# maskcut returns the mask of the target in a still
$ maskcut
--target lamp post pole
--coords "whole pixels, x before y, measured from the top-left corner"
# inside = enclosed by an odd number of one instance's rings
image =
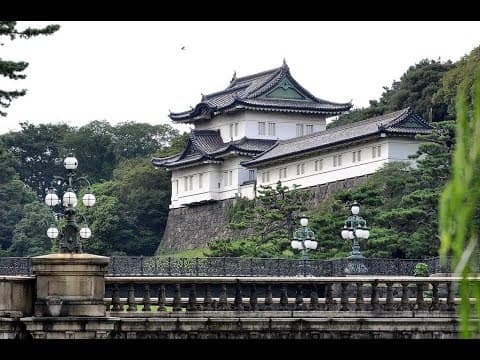
[[[54,176],[47,194],[45,198],[45,203],[52,208],[62,203],[64,208],[63,212],[55,213],[55,218],[60,217],[65,217],[66,223],[60,231],[52,224],[47,231],[47,236],[51,239],[55,239],[60,235],[59,253],[82,253],[82,248],[80,238],[88,239],[91,235],[91,231],[87,225],[85,216],[79,213],[76,208],[77,202],[77,197],[74,191],[75,184],[82,182],[86,183],[90,190],[90,183],[85,177],[81,177],[74,179],[76,169],[78,165],[77,159],[70,153],[64,160],[64,166],[67,170],[67,177]],[[94,195],[89,192],[82,197],[82,202],[88,208],[94,205],[96,200]],[[84,223],[82,227],[77,224],[76,218],[82,217]],[[59,193],[63,192],[62,200],[57,196],[57,192]]]
[[[359,215],[360,207],[358,203],[354,201],[351,207],[351,211],[352,215],[347,218],[341,233],[342,238],[346,240],[353,240],[351,256],[346,257],[349,261],[345,271],[348,274],[364,274],[369,271],[363,262],[364,257],[361,253],[360,248],[359,239],[368,239],[369,235],[369,230],[366,225],[366,221]]]

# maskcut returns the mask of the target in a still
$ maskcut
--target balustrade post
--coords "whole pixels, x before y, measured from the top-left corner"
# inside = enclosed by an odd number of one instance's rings
[[[376,278],[371,284],[371,307],[373,311],[377,311],[380,310],[379,302],[378,289],[378,281]]]
[[[393,309],[393,282],[386,282],[387,287],[386,298],[385,310],[388,311],[392,311]]]
[[[223,276],[227,276],[226,271],[226,259],[227,258],[223,257]]]
[[[269,283],[267,286],[264,303],[264,309],[267,310],[272,310],[273,299],[271,286]]]
[[[455,309],[454,298],[454,294],[453,283],[450,281],[448,281],[447,284],[447,311],[454,311]]]
[[[424,290],[424,284],[419,282],[419,283],[416,284],[417,291],[416,302],[416,306],[417,310],[424,310],[425,305],[424,300],[423,292]]]
[[[171,260],[173,258],[169,257],[168,258],[167,264],[168,264],[167,269],[167,273],[170,277],[172,275],[172,271]]]
[[[327,283],[326,286],[325,305],[326,310],[329,311],[333,310],[334,306],[333,299],[333,288],[332,290],[333,284],[331,283]]]
[[[286,285],[282,285],[280,296],[280,309],[283,310],[287,310],[288,308],[288,294],[287,287]]]
[[[195,273],[198,278],[199,274],[199,266],[198,261],[199,261],[198,257],[195,257]]]
[[[120,302],[119,287],[119,285],[118,284],[114,284],[114,286],[112,296],[112,306],[111,311],[122,311],[123,309],[123,307]]]
[[[150,292],[149,285],[147,284],[145,285],[144,286],[144,290],[143,303],[143,307],[142,311],[151,311],[150,298]]]
[[[140,268],[141,276],[145,275],[144,274],[144,270],[143,265],[144,267],[144,261],[143,256],[140,256]]]
[[[227,297],[226,284],[222,284],[219,298],[219,302],[218,305],[220,310],[228,310],[228,301]]]
[[[341,285],[341,295],[340,293],[341,299],[341,304],[340,311],[347,311],[349,310],[348,297],[348,291],[347,293],[348,288],[348,284],[349,283],[343,282],[339,285]]]
[[[243,302],[241,290],[241,286],[239,281],[238,278],[236,283],[235,290],[235,295],[233,308],[237,311],[243,311]]]
[[[249,298],[250,310],[252,311],[256,311],[257,309],[257,300],[256,285],[253,283],[252,282],[250,289],[250,300]]]
[[[315,284],[313,284],[313,290],[310,295],[310,302],[309,309],[312,310],[318,310],[319,306],[318,297],[317,285]]]
[[[197,304],[196,289],[195,285],[193,282],[190,286],[189,298],[187,307],[187,311],[194,311],[198,310]]]
[[[401,302],[398,308],[398,310],[404,311],[409,310],[409,305],[408,288],[408,284],[407,282],[403,282],[401,283],[402,289],[402,295]]]
[[[363,283],[361,282],[357,282],[356,285],[356,298],[355,303],[356,305],[355,310],[357,311],[361,311],[363,307],[364,303],[363,292],[362,286],[363,288]]]
[[[434,311],[439,309],[439,300],[438,287],[438,283],[436,282],[432,282],[432,302],[430,306],[429,310]]]
[[[173,302],[173,312],[174,310],[176,312],[181,311],[181,285],[177,283],[176,285],[175,283],[175,288]]]
[[[165,302],[166,304],[166,296],[165,285],[161,284],[159,288],[158,299],[157,305],[158,305],[157,311],[166,311]]]
[[[204,305],[203,306],[204,310],[212,310],[212,301],[211,288],[210,284],[206,284],[205,289]]]
[[[298,285],[297,288],[296,293],[295,306],[295,310],[303,310],[304,308],[303,294],[303,290],[302,285]]]
[[[136,311],[135,295],[134,294],[135,291],[134,286],[133,284],[130,284],[128,291],[128,296],[127,300],[128,306],[127,311]]]

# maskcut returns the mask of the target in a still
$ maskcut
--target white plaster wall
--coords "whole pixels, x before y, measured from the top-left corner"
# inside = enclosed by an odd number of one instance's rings
[[[234,197],[240,194],[239,184],[248,179],[248,170],[240,165],[240,162],[249,159],[246,157],[233,156],[224,160],[223,164],[205,164],[202,166],[191,167],[172,171],[172,195],[170,208],[175,208],[183,206],[190,203],[211,200],[221,200]],[[229,171],[232,171],[232,184],[225,183],[225,179],[224,172],[227,171],[227,179],[229,176]],[[199,173],[203,173],[202,188],[199,187]],[[187,177],[187,191],[184,190],[184,177]],[[190,191],[190,176],[193,176],[192,188]],[[176,181],[179,180],[179,192],[176,191]]]
[[[414,140],[397,138],[383,138],[359,145],[349,147],[339,150],[315,154],[300,160],[287,160],[283,164],[256,169],[257,185],[273,185],[278,182],[280,168],[287,168],[287,177],[280,179],[284,185],[292,188],[294,184],[302,188],[374,173],[387,162],[410,160],[408,156],[416,152],[420,143]],[[172,201],[170,208],[182,207],[186,204],[206,200],[222,200],[239,196],[254,198],[253,184],[241,186],[244,181],[248,180],[248,170],[239,164],[248,158],[233,156],[224,160],[223,164],[207,164],[186,169],[174,170],[172,174]],[[193,190],[184,191],[184,182],[183,177],[193,175]],[[224,171],[232,171],[232,184],[228,185],[224,183]],[[340,166],[333,167],[333,156],[342,154],[342,162]],[[315,160],[323,159],[323,168],[315,172]],[[353,163],[353,153],[361,150],[361,160]],[[203,175],[203,186],[201,190],[198,186],[198,175],[201,171]],[[297,165],[304,163],[304,173],[297,176]],[[269,181],[262,182],[262,173],[270,171]],[[374,147],[381,146],[381,156],[375,149],[375,158],[372,154],[372,149]],[[179,193],[176,193],[176,186],[175,181],[179,179]]]
[[[322,131],[326,129],[326,121],[324,116],[309,116],[300,114],[268,113],[250,111],[244,111],[239,113],[227,114],[222,114],[207,122],[197,124],[195,128],[199,130],[215,130],[220,129],[221,136],[224,142],[232,141],[229,135],[229,125],[233,123],[238,123],[238,129],[237,136],[233,135],[233,140],[239,139],[245,136],[250,138],[267,139],[286,139],[296,137],[296,124],[304,124],[304,134],[306,134],[306,129],[305,125],[309,124],[313,125],[313,132]],[[266,135],[258,135],[258,122],[265,122],[266,130]],[[268,123],[276,123],[276,132],[275,136],[268,135]]]
[[[407,157],[416,153],[419,147],[420,143],[416,141],[409,139],[390,139],[388,142],[388,155],[389,161],[409,161],[413,162],[415,161]]]
[[[277,183],[279,179],[279,172],[280,168],[287,168],[287,177],[280,179],[282,183],[291,188],[294,184],[302,188],[369,174],[373,173],[386,163],[394,161],[407,160],[409,155],[415,153],[420,143],[411,140],[391,139],[379,139],[364,144],[350,147],[339,150],[316,154],[302,159],[289,161],[282,164],[263,168],[257,170],[257,183],[260,185],[273,185]],[[340,166],[333,167],[333,156],[342,154],[342,162]],[[315,172],[315,160],[323,159],[323,168]],[[297,164],[305,164],[304,174],[297,175]],[[374,158],[372,154],[372,146],[381,146],[381,154],[379,157],[377,150]],[[361,151],[361,160],[353,162],[353,152]],[[270,171],[269,181],[262,182],[262,173]]]

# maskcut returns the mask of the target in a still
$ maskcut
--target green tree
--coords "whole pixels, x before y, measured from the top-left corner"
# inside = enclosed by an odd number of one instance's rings
[[[444,106],[446,114],[445,120],[453,120],[456,116],[456,112],[457,94],[459,89],[459,85],[463,82],[465,89],[465,100],[470,108],[473,108],[474,90],[474,82],[476,69],[480,63],[480,45],[455,63],[453,68],[446,73],[442,79],[441,86],[432,99],[434,106]]]
[[[410,67],[402,76],[399,81],[394,81],[391,87],[383,87],[384,91],[379,100],[371,100],[369,107],[361,109],[356,109],[349,113],[339,117],[339,119],[329,124],[329,127],[333,127],[362,120],[371,117],[402,109],[411,106],[415,112],[422,116],[425,120],[440,121],[446,119],[447,112],[447,108],[445,104],[439,101],[434,102],[432,99],[435,95],[442,85],[442,79],[445,74],[454,67],[451,61],[444,62],[426,59],[424,59],[415,65]]]
[[[96,182],[112,180],[113,170],[117,164],[114,151],[114,128],[105,120],[101,121],[97,120],[91,122],[86,125],[65,134],[62,142],[64,155],[62,157],[66,156],[68,151],[72,150],[79,163],[78,172],[79,176],[87,176],[90,182]]]
[[[230,210],[230,229],[252,229],[256,234],[245,239],[226,239],[215,242],[209,243],[210,256],[246,256],[265,257],[294,256],[289,247],[294,228],[294,220],[299,212],[306,210],[305,204],[308,194],[294,187],[290,189],[278,181],[275,187],[271,186],[260,186],[259,195],[255,200],[240,200]]]
[[[65,152],[63,144],[63,140],[67,134],[74,130],[65,124],[56,124],[58,125],[46,124],[34,125],[27,122],[20,123],[22,130],[18,132],[13,132],[3,135],[3,139],[6,147],[11,154],[16,158],[16,169],[22,181],[38,194],[39,198],[44,198],[46,189],[49,187],[54,175],[60,175],[64,173],[63,165],[63,161],[57,161],[63,158]]]
[[[46,232],[50,224],[54,221],[52,211],[44,204],[36,201],[25,205],[23,218],[18,223],[15,227],[12,243],[8,250],[9,254],[12,256],[30,256],[43,255],[51,252],[52,247],[52,243],[46,234]]]
[[[34,193],[24,186],[26,185],[20,181],[14,167],[16,163],[14,157],[6,151],[0,138],[0,220],[0,256],[8,255],[7,250],[11,244],[15,226],[21,219],[24,213],[24,206],[36,200]]]
[[[151,155],[160,149],[167,147],[171,144],[171,141],[179,135],[177,130],[166,124],[156,125],[152,125],[144,123],[127,122],[114,126],[113,133],[114,152],[118,162],[125,159]]]
[[[59,30],[60,26],[58,25],[49,25],[41,29],[29,28],[22,30],[18,29],[16,21],[0,21],[0,45],[4,45],[3,41],[7,38],[14,41],[17,37],[27,39],[40,35],[49,35]],[[27,68],[29,64],[23,61],[11,61],[0,58],[0,75],[14,80],[23,79],[27,76],[22,73]],[[13,99],[26,95],[26,89],[18,90],[12,90],[0,89],[0,107],[5,109],[9,107]],[[7,116],[6,112],[0,110],[0,116]]]

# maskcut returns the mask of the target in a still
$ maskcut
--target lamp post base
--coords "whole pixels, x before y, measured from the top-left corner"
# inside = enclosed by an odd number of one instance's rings
[[[349,257],[347,266],[344,270],[345,274],[350,275],[358,275],[365,274],[369,271],[363,262],[363,257]]]

